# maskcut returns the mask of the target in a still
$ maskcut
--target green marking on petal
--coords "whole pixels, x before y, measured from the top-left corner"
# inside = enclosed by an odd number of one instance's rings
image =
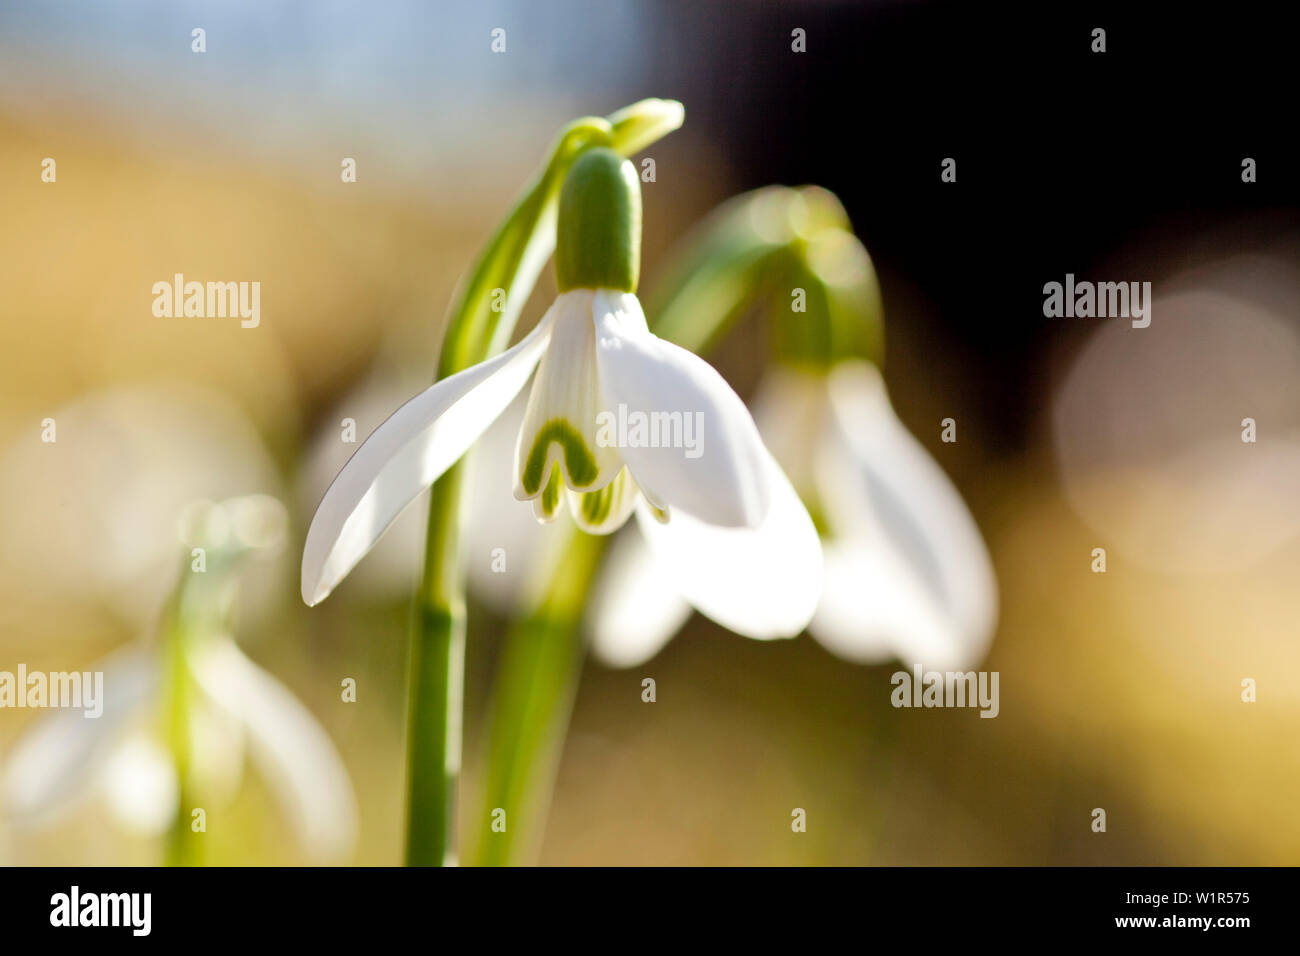
[[[654,518],[661,524],[668,524],[670,520],[670,513],[668,509],[662,509],[655,506],[647,501],[647,504]]]
[[[599,471],[595,456],[587,446],[581,434],[568,422],[562,419],[554,419],[544,424],[537,432],[526,460],[520,482],[529,496],[536,495],[540,487],[551,444],[556,442],[560,447],[568,478],[576,489],[592,485],[597,479]]]
[[[622,526],[630,515],[637,495],[637,489],[626,469],[621,469],[612,481],[599,490],[587,492],[569,492],[569,498],[571,514],[579,528],[587,533],[600,535],[612,533]]]
[[[542,514],[548,519],[554,516],[560,503],[563,489],[563,483],[558,465],[552,465],[550,477],[540,496]]]
[[[618,493],[621,489],[621,475],[605,487],[597,491],[583,493],[581,500],[581,509],[583,516],[587,522],[593,525],[598,525],[604,522],[609,516]]]

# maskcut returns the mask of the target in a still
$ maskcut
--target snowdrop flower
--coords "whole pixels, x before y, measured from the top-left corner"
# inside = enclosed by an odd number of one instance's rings
[[[246,752],[268,784],[303,846],[319,861],[338,859],[349,852],[358,829],[355,798],[343,763],[325,731],[286,687],[247,658],[223,629],[205,630],[190,639],[186,659],[198,693],[186,698],[190,759],[189,787],[218,802],[231,798],[238,788]],[[94,796],[105,800],[115,819],[129,832],[158,837],[170,827],[178,812],[182,780],[161,733],[166,702],[163,648],[137,646],[120,651],[90,668],[103,672],[103,711],[98,719],[86,719],[80,710],[57,710],[38,718],[9,751],[0,776],[0,814],[20,826],[37,827],[53,822]],[[207,573],[186,578],[178,592],[177,605],[201,604],[205,609],[194,616],[208,621],[229,600],[230,572],[245,555],[275,548],[286,523],[282,506],[274,498],[258,495],[196,505],[184,520],[186,544],[203,541]]]
[[[824,590],[808,631],[834,654],[859,662],[877,662],[895,658],[939,669],[970,666],[982,658],[991,640],[997,617],[996,584],[991,562],[976,524],[949,478],[895,416],[878,369],[866,361],[843,361],[824,372],[779,365],[768,373],[753,404],[762,434],[817,519],[822,533],[825,568]],[[633,666],[657,653],[689,615],[685,601],[665,599],[671,576],[644,543],[631,536],[617,543],[600,588],[593,617],[593,646],[598,657],[615,666]]]
[[[160,837],[176,818],[180,788],[178,773],[155,725],[162,702],[159,655],[135,647],[91,666],[103,672],[106,698],[103,717],[85,720],[80,711],[58,710],[40,718],[10,749],[0,779],[0,813],[18,825],[37,827],[52,824],[93,797],[102,798],[123,830],[145,836]],[[288,689],[246,657],[228,637],[206,646],[191,666],[203,696],[191,705],[195,789],[223,803],[237,791],[246,752],[274,794],[301,845],[318,861],[342,859],[350,850],[357,830],[355,800],[345,768],[326,732]]]
[[[746,406],[715,370],[695,355],[650,333],[637,296],[641,215],[639,185],[634,167],[609,149],[593,148],[576,159],[561,191],[556,244],[557,299],[532,331],[508,351],[437,383],[403,406],[368,438],[329,487],[308,530],[302,565],[302,598],[311,606],[324,599],[364,556],[407,504],[465,454],[534,377],[515,447],[512,477],[514,498],[529,502],[538,520],[551,521],[566,507],[578,528],[605,535],[623,525],[634,511],[645,535],[668,555],[678,590],[705,613],[736,622],[755,637],[791,636],[803,629],[815,608],[821,580],[821,555],[815,528],[789,481],[761,440]],[[480,462],[479,467],[510,467],[504,462]]]

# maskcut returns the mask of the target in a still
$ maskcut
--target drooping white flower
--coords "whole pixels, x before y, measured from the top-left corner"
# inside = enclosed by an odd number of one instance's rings
[[[221,804],[237,791],[246,752],[282,806],[286,819],[309,854],[319,861],[334,861],[348,854],[357,836],[356,800],[343,762],[325,730],[285,686],[245,656],[230,636],[219,629],[195,635],[184,657],[197,692],[184,696],[190,744],[189,786]],[[160,836],[176,817],[182,780],[163,741],[166,701],[162,647],[132,646],[89,668],[103,673],[101,716],[87,719],[79,709],[57,709],[36,719],[7,752],[0,774],[0,816],[20,827],[41,827],[93,798],[102,798],[124,829],[147,836]],[[230,572],[245,554],[275,551],[287,523],[282,505],[270,496],[249,495],[217,503],[201,502],[187,510],[181,535],[186,544],[203,543],[208,570],[192,579],[200,597],[182,587],[179,598],[222,606]]]
[[[815,528],[789,482],[764,444],[744,403],[716,371],[698,356],[650,333],[635,291],[639,263],[640,187],[633,166],[608,150],[592,149],[575,161],[561,197],[555,265],[560,295],[525,339],[501,355],[440,381],[399,409],[368,438],[327,490],[307,534],[302,567],[302,596],[310,606],[324,599],[362,558],[407,504],[463,455],[534,377],[512,462],[476,462],[476,467],[512,468],[514,498],[529,502],[540,521],[551,521],[565,506],[581,530],[602,535],[621,527],[635,510],[646,534],[693,562],[692,580],[682,584],[696,606],[716,617],[751,616],[757,604],[767,607],[754,636],[790,636],[801,631],[814,611],[820,586],[821,556]],[[610,426],[631,421],[633,429]]]
[[[761,431],[822,526],[825,567],[824,590],[808,631],[834,653],[857,662],[876,662],[895,657],[932,668],[967,667],[984,656],[997,620],[997,591],[992,565],[978,528],[950,479],[895,416],[879,372],[870,363],[846,360],[826,374],[779,368],[767,375],[754,406]],[[617,542],[600,584],[593,616],[593,648],[598,657],[615,666],[631,666],[655,655],[683,623],[690,609],[685,600],[664,598],[675,582],[678,594],[689,595],[690,555],[650,548],[645,541],[627,534]]]
[[[158,655],[134,647],[93,666],[104,673],[104,709],[100,719],[86,719],[80,710],[58,710],[39,718],[8,752],[0,779],[0,814],[19,826],[41,826],[53,822],[91,798],[101,797],[126,831],[159,837],[176,817],[180,780],[157,725],[162,701]],[[355,797],[342,761],[324,729],[286,687],[244,655],[231,639],[210,640],[190,666],[203,695],[190,704],[193,772],[198,791],[221,800],[234,795],[246,750],[282,808],[283,814],[307,853],[319,861],[339,860],[351,850],[358,829]]]

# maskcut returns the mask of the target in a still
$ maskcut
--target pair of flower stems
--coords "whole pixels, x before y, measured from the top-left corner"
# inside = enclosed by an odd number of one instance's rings
[[[486,834],[489,810],[504,809],[507,829],[482,836],[473,849],[474,863],[499,864],[524,861],[535,851],[584,657],[581,620],[589,588],[603,548],[603,538],[572,532],[543,599],[516,622],[508,637],[495,687],[481,832]],[[459,534],[465,479],[464,463],[454,464],[432,484],[424,572],[415,608],[409,666],[406,864],[439,865],[457,862],[457,794],[461,761],[462,684],[466,633],[465,585]],[[656,334],[695,352],[704,348],[771,283],[806,286],[821,314],[836,316],[827,286],[807,279],[800,267],[819,238],[847,234],[847,221],[837,202],[823,191],[774,190],[746,198],[746,208],[729,214],[742,228],[730,229],[726,210],[677,272],[669,275],[653,308]],[[604,148],[629,157],[679,126],[685,113],[679,103],[647,99],[605,118],[576,120],[562,132],[542,172],[488,244],[453,303],[437,374],[442,380],[490,359],[508,343],[520,310],[555,243],[555,209],[568,171],[585,151]],[[863,323],[860,313],[839,321],[778,324],[781,352],[788,361],[823,365],[850,354],[879,362],[881,332],[878,312]],[[750,220],[768,211],[770,220],[788,227],[797,202],[800,228],[754,229]],[[560,248],[556,270],[564,292],[565,274],[584,251]],[[581,263],[575,268],[600,271],[602,263]],[[616,287],[622,276],[592,284]],[[493,298],[505,290],[504,308]],[[304,597],[313,590],[304,576]]]

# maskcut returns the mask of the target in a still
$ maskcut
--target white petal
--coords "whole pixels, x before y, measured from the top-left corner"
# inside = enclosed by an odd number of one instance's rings
[[[251,756],[284,809],[303,846],[321,859],[334,859],[347,855],[356,838],[357,810],[352,786],[339,754],[324,729],[288,689],[246,657],[230,640],[219,640],[196,652],[192,669],[205,693],[245,725],[249,739]]]
[[[133,647],[117,653],[93,667],[103,672],[103,710],[100,718],[86,718],[82,709],[51,710],[37,719],[7,753],[0,783],[0,805],[6,814],[36,822],[71,808],[93,792],[92,777],[109,757],[116,743],[148,705],[155,701],[161,673],[156,656],[143,649]]]
[[[310,522],[316,505],[356,448],[340,440],[340,422],[350,418],[363,439],[410,397],[427,386],[428,368],[419,375],[406,375],[392,361],[380,361],[364,382],[349,391],[324,415],[299,476],[297,503],[306,512],[302,516],[305,524]],[[378,599],[408,599],[419,579],[424,555],[428,491],[420,495],[398,516],[360,564],[348,576],[350,593]],[[481,440],[471,450],[470,457],[477,453]]]
[[[515,451],[515,496],[522,501],[538,497],[558,464],[566,487],[591,491],[606,486],[624,466],[616,448],[597,444],[598,417],[602,407],[595,357],[595,332],[592,320],[592,290],[576,289],[558,296],[550,313],[555,317],[549,345],[537,370]]]
[[[405,404],[370,435],[331,484],[316,512],[306,538],[302,569],[302,597],[309,606],[322,601],[365,555],[406,505],[458,460],[522,388],[546,347],[552,317],[550,312],[522,341],[501,355],[440,381]]]
[[[513,614],[521,608],[531,607],[544,592],[549,580],[549,568],[572,531],[563,521],[544,526],[535,519],[532,508],[516,500],[513,494],[514,471],[501,465],[512,460],[528,396],[520,394],[474,446],[468,457],[467,516],[461,533],[469,590],[502,613]]]
[[[191,761],[187,785],[216,804],[223,805],[236,797],[243,782],[247,737],[242,721],[223,707],[203,695],[193,695],[193,702],[188,711]]]
[[[818,452],[833,425],[826,376],[817,372],[801,370],[777,364],[764,372],[749,404],[762,440],[808,506],[815,504],[809,496],[817,493],[816,469]]]
[[[619,450],[638,484],[653,499],[716,526],[754,528],[762,524],[774,494],[765,465],[767,454],[745,404],[711,366],[690,352],[649,333],[637,297],[598,290],[594,300],[599,375],[606,409],[629,424],[627,436],[620,436]],[[633,430],[637,422],[671,423],[668,428],[650,427],[639,439]]]
[[[669,523],[658,523],[643,502],[638,507],[639,526],[675,590],[703,614],[741,635],[759,639],[793,637],[803,630],[814,613],[822,590],[822,556],[817,531],[789,481],[765,449],[765,474],[773,495],[767,516],[758,529],[728,528],[707,524],[674,508]]]
[[[833,568],[828,557],[827,595],[812,632],[838,652],[868,660],[879,655],[880,643],[887,638],[894,653],[908,661],[930,667],[969,665],[980,660],[988,647],[997,619],[997,590],[992,564],[978,529],[959,493],[939,466],[894,415],[878,371],[864,362],[839,366],[828,382],[841,445],[828,447],[817,468],[827,512],[841,545],[835,549]],[[851,649],[860,640],[861,654]]]
[[[831,541],[824,542],[825,578],[823,597],[808,631],[835,655],[860,663],[882,662],[896,657],[939,670],[962,664],[955,654],[955,631],[953,623],[905,560],[881,542]]]
[[[632,667],[654,657],[690,617],[691,607],[677,592],[674,581],[649,547],[635,523],[615,540],[601,568],[589,616],[592,652],[602,662],[611,667]]]
[[[180,788],[175,764],[167,750],[148,734],[138,733],[128,736],[114,749],[100,777],[100,784],[114,818],[127,830],[147,836],[161,836],[176,818],[179,802]]]

